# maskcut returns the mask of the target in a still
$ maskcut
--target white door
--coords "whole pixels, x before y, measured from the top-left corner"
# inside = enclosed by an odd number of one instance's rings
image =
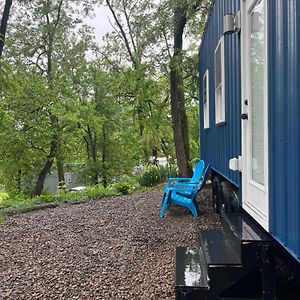
[[[242,74],[242,160],[242,172],[243,208],[267,230],[269,230],[269,210],[268,187],[268,104],[267,85],[268,81],[267,74],[267,0],[241,0],[241,20],[242,24],[241,40]]]

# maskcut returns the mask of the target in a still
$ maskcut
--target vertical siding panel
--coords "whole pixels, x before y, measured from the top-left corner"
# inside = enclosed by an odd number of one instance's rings
[[[240,125],[240,53],[239,38],[236,34],[229,35],[224,37],[225,53],[225,98],[226,105],[225,112],[227,125],[217,127],[215,123],[214,66],[214,52],[221,36],[223,33],[223,16],[227,13],[236,13],[239,9],[239,0],[216,0],[212,10],[204,38],[200,50],[200,89],[202,86],[202,82],[205,71],[209,68],[210,98],[210,129],[208,130],[201,130],[201,157],[206,161],[210,162],[213,168],[227,178],[237,186],[240,186],[240,173],[229,170],[228,164],[230,158],[237,157],[241,154],[241,147],[240,142],[241,138]],[[200,91],[200,112],[203,108],[202,91]],[[203,119],[201,115],[201,128],[203,129]]]
[[[300,262],[300,182],[300,90],[300,19],[299,14],[300,0],[267,0],[269,5],[269,136],[270,196],[270,233]],[[240,117],[241,105],[240,100],[241,96],[240,77],[241,73],[240,58],[240,37],[233,34],[225,37],[226,75],[226,125],[219,127],[215,126],[214,79],[214,51],[222,34],[223,14],[230,12],[236,13],[239,9],[240,0],[216,0],[214,4],[199,53],[200,57],[199,71],[200,87],[200,105],[202,113],[202,81],[205,71],[209,68],[210,130],[203,130],[203,117],[201,112],[200,126],[201,130],[201,157],[206,161],[211,163],[213,169],[240,187],[240,173],[228,170],[228,160],[233,157],[237,157],[241,152],[241,128]]]
[[[276,101],[275,98],[283,99],[284,93],[283,75],[285,72],[285,64],[283,59],[284,43],[284,27],[282,22],[276,22],[283,19],[284,4],[281,0],[279,4],[272,9],[269,17],[270,19],[269,28],[274,28],[274,30],[269,31],[271,36],[270,39],[270,50],[274,49],[273,55],[271,55],[272,59],[270,63],[270,77],[271,82],[270,91],[270,118],[271,136],[270,141],[272,141],[270,146],[273,151],[271,151],[270,172],[270,184],[271,188],[270,193],[270,199],[272,199],[270,206],[274,216],[274,220],[271,220],[272,226],[271,230],[276,234],[282,237],[286,237],[285,230],[285,223],[279,224],[282,226],[276,226],[276,220],[280,220],[280,215],[285,215],[285,207],[284,202],[272,201],[279,197],[284,195],[284,189],[283,191],[285,177],[282,177],[282,184],[272,187],[274,180],[274,174],[280,174],[280,170],[284,170],[284,163],[283,159],[278,160],[277,157],[286,157],[284,148],[285,142],[284,126],[285,122],[284,119],[286,114],[283,113],[281,121],[275,121],[277,117],[276,112],[280,111],[284,112],[285,106],[283,101]],[[277,74],[279,81],[283,84],[274,84],[275,73]],[[271,1],[269,5],[275,5]],[[271,138],[276,135],[275,139]],[[274,157],[272,157],[272,153],[274,153]],[[278,41],[275,44],[274,41]]]
[[[300,207],[299,200],[300,186],[299,182],[300,174],[300,133],[299,135],[300,117],[300,83],[299,56],[300,46],[299,35],[300,31],[299,22],[299,1],[295,0],[282,0],[280,1],[269,1],[270,9],[269,26],[270,40],[270,142],[270,185],[271,223],[271,231],[273,235],[296,259],[300,260],[300,237],[299,233],[300,225]]]
[[[288,171],[291,175],[289,184],[291,188],[289,190],[288,199],[290,199],[288,207],[288,216],[290,216],[288,222],[288,243],[293,246],[291,247],[299,250],[299,234],[294,234],[300,227],[299,216],[300,218],[299,209],[299,202],[296,197],[299,197],[299,173],[300,169],[299,150],[299,133],[297,129],[299,128],[299,102],[296,92],[297,88],[299,93],[299,86],[297,86],[297,68],[299,68],[298,62],[299,63],[297,51],[298,50],[297,43],[296,27],[297,17],[295,13],[296,9],[296,4],[295,0],[287,1],[287,30],[288,28],[287,37],[287,64],[288,68],[287,79],[287,88],[288,98],[287,104],[288,116],[290,116],[287,126],[288,126],[287,131],[289,134],[289,140],[287,152],[287,157],[289,158],[288,165]]]

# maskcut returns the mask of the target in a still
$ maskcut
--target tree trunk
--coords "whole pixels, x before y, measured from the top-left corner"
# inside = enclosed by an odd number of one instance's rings
[[[12,0],[6,0],[5,4],[1,21],[0,28],[0,59],[1,59],[3,51],[7,26],[8,21],[11,7],[12,5]]]
[[[181,67],[182,61],[181,55],[182,47],[182,38],[187,19],[186,20],[187,7],[178,5],[175,9],[174,14],[174,54],[171,62],[170,81],[171,105],[171,110],[176,156],[179,175],[183,177],[190,177],[192,174],[192,170],[189,164],[190,159],[189,154],[188,124],[185,103],[185,98],[183,88],[183,79]]]
[[[102,143],[102,182],[104,187],[106,188],[108,184],[107,168],[106,167],[107,153],[108,149],[107,148],[107,138],[105,125],[103,125],[102,132],[102,136],[103,140]]]
[[[64,166],[63,159],[58,155],[56,159],[58,174],[59,187],[60,189],[64,189],[65,187],[65,183],[64,170]]]
[[[145,127],[143,121],[144,117],[143,116],[143,109],[141,105],[139,104],[138,103],[137,116],[138,114],[139,131],[140,139],[143,140],[144,132]],[[144,155],[145,164],[149,162],[149,153],[146,145],[143,142],[142,148]]]
[[[20,169],[18,170],[17,179],[17,184],[18,192],[21,193],[22,191],[22,170]]]
[[[97,134],[92,132],[94,131],[88,125],[86,131],[85,129],[86,134],[84,138],[86,145],[87,155],[88,159],[92,164],[95,168],[92,169],[93,174],[92,175],[92,183],[97,186],[99,183],[99,179],[98,181],[99,176],[98,165],[98,151],[97,146],[98,148]]]
[[[44,182],[48,173],[49,173],[52,167],[57,150],[57,143],[56,139],[53,139],[51,143],[50,152],[45,163],[43,168],[39,174],[34,188],[32,192],[32,197],[39,196],[41,195],[43,190],[44,184]]]

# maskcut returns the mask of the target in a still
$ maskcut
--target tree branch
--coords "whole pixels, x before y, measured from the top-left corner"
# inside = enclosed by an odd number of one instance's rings
[[[41,151],[45,154],[47,155],[47,153],[44,149],[43,147],[39,147],[34,145],[34,144],[30,139],[28,142],[31,146],[33,149]]]
[[[6,0],[2,17],[0,27],[0,59],[1,59],[3,51],[7,26],[8,21],[11,7],[12,5],[12,0]]]
[[[128,29],[129,29],[129,33],[131,40],[132,44],[135,54],[137,53],[137,49],[135,43],[135,41],[134,41],[131,27],[129,17],[127,13],[126,7],[124,1],[122,1],[123,5],[124,12],[127,25]]]
[[[115,12],[109,0],[106,0],[106,4],[107,4],[112,14],[117,25],[120,30],[124,40],[125,44],[127,50],[131,60],[135,68],[137,68],[137,66],[136,61],[131,49],[130,44],[127,38],[127,36],[120,22],[117,17]]]

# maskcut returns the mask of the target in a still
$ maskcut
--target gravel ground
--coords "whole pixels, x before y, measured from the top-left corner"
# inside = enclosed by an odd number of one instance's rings
[[[65,204],[56,208],[33,212],[9,219],[0,226],[0,300],[39,299],[51,299],[113,300],[142,299],[174,300],[175,264],[175,246],[198,246],[197,235],[200,228],[216,228],[220,226],[219,218],[211,211],[210,189],[204,189],[198,199],[202,216],[195,220],[187,210],[180,208],[172,208],[171,213],[167,212],[163,221],[159,220],[163,187],[136,195],[107,198],[75,205]],[[289,269],[279,261],[276,270],[278,300],[300,300],[300,281],[295,279]]]
[[[201,216],[198,220],[193,218],[187,210],[180,208],[173,208],[161,222],[159,216],[161,206],[162,190],[156,190],[131,196],[123,196],[98,200],[76,205],[65,204],[53,209],[29,213],[15,218],[10,218],[0,226],[0,299],[104,299],[114,300],[129,299],[174,299],[175,253],[176,246],[197,245],[197,233],[200,228],[212,228],[220,226],[219,220],[211,211],[209,198],[210,190],[204,190],[199,197]]]

